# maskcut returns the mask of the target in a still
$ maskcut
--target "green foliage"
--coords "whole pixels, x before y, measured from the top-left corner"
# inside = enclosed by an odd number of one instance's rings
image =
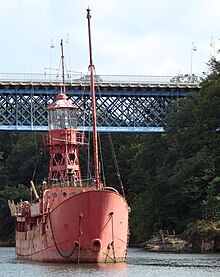
[[[36,175],[40,181],[47,175],[48,161],[48,155],[41,148],[41,134],[29,133],[0,132],[0,150],[3,154],[3,159],[0,160],[0,232],[0,241],[7,241],[8,243],[12,243],[14,239],[14,218],[11,217],[7,201],[8,199],[12,199],[16,201],[20,201],[20,199],[25,199],[29,198],[30,179],[37,183]]]
[[[197,220],[197,221],[188,225],[184,233],[183,232],[183,237],[189,241],[190,242],[192,242],[196,240],[200,240],[207,241],[214,240],[218,237],[220,236],[220,229],[216,228],[216,224],[214,222],[205,220]]]
[[[22,184],[28,183],[29,186],[30,181],[34,179],[36,173],[38,174],[38,178],[45,178],[45,169],[42,176],[42,170],[43,168],[41,163],[46,161],[46,159],[43,155],[43,151],[41,148],[41,136],[35,134],[29,133],[19,135],[18,139],[14,145],[10,155],[7,159],[6,162],[8,170],[9,179],[10,183],[24,183]]]
[[[207,192],[207,197],[204,201],[205,214],[207,218],[212,220],[219,221],[220,221],[220,177],[215,177],[213,181],[209,182],[206,190]]]
[[[18,133],[2,132],[0,135],[2,142],[1,146],[0,151],[4,152],[3,156],[3,160],[1,160],[0,175],[2,177],[0,180],[0,189],[6,185],[11,185],[13,186],[19,183],[29,185],[31,180],[38,181],[35,179],[36,175],[40,181],[47,175],[48,161],[48,155],[45,150],[42,149],[41,144],[41,134],[31,133]],[[7,141],[5,143],[2,141]],[[9,143],[7,142],[9,139]]]
[[[133,177],[128,180],[134,184],[138,183],[138,187],[143,188],[145,185],[145,190],[136,195],[132,204],[132,216],[131,220],[132,238],[141,241],[150,237],[152,233],[161,229],[172,231],[173,229],[177,233],[183,232],[188,224],[192,223],[199,219],[208,218],[218,221],[220,216],[219,195],[220,157],[220,64],[216,61],[212,61],[212,71],[209,77],[203,82],[201,92],[195,93],[189,97],[175,101],[172,107],[167,114],[166,121],[165,132],[161,137],[159,143],[152,140],[142,144],[140,154],[135,156],[133,161],[134,169],[134,176],[137,177],[137,183]],[[150,147],[154,152],[149,152]],[[156,156],[159,152],[161,157]],[[142,156],[145,162],[142,162]],[[152,166],[148,167],[151,162]],[[149,157],[146,153],[150,153]],[[138,169],[134,168],[138,165]]]

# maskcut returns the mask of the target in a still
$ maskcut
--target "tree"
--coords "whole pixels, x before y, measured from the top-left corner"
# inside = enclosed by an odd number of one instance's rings
[[[25,184],[29,186],[31,180],[36,180],[36,175],[40,182],[47,174],[48,162],[48,155],[44,149],[42,149],[41,142],[41,134],[31,133],[15,133],[16,140],[14,140],[11,148],[10,154],[6,157],[5,162],[5,167],[6,169],[5,174],[7,174],[6,178],[7,182],[6,184],[8,185]]]
[[[213,181],[209,182],[208,186],[207,187],[207,196],[206,200],[204,200],[205,213],[205,217],[210,220],[210,219],[216,221],[216,222],[220,222],[220,177],[216,177]]]
[[[138,165],[138,171],[134,170],[133,175],[135,178],[130,177],[129,182],[140,180],[139,185],[145,188],[134,197],[132,223],[134,237],[140,240],[151,236],[153,232],[160,229],[173,230],[177,233],[183,232],[187,225],[205,217],[205,208],[214,211],[218,218],[219,212],[218,194],[217,187],[219,183],[216,181],[220,175],[219,165],[220,157],[220,127],[220,65],[218,61],[211,60],[212,72],[202,84],[201,92],[193,94],[186,98],[174,101],[172,108],[167,113],[165,131],[160,140],[157,146],[151,141],[151,143],[146,143],[147,147],[142,144],[140,154],[133,161],[134,167]],[[160,158],[155,158],[155,153],[150,152],[149,147],[160,153]],[[147,162],[143,162],[141,157],[145,157],[145,160],[153,161],[152,166],[148,167]],[[147,151],[152,154],[147,160]],[[206,200],[206,207],[203,205]]]

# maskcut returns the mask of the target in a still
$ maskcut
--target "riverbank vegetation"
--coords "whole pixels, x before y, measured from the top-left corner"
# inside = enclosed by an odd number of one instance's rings
[[[171,234],[188,234],[189,239],[198,232],[201,222],[210,222],[207,235],[219,236],[220,220],[220,62],[211,59],[209,76],[203,81],[201,91],[186,98],[174,101],[171,109],[167,111],[165,132],[161,134],[111,134],[127,199],[131,208],[130,229],[131,233],[130,242],[135,243],[142,243],[161,230],[165,230]],[[0,151],[2,155],[0,162],[0,241],[14,241],[14,222],[10,215],[6,200],[12,198],[16,201],[30,197],[30,180],[34,180],[38,186],[47,175],[48,161],[48,154],[41,146],[41,133],[30,133],[0,132]],[[109,135],[101,134],[101,142],[103,149],[103,157],[107,184],[115,187],[120,191],[112,157],[108,147]],[[86,167],[84,160],[84,152],[81,153],[83,163],[82,168]],[[210,232],[211,225],[215,230]]]

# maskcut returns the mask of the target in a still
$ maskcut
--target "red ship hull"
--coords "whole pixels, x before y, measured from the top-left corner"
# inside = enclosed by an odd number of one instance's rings
[[[35,261],[81,263],[95,263],[124,262],[126,258],[128,231],[128,216],[129,208],[124,198],[119,194],[112,190],[97,190],[90,188],[85,189],[81,188],[81,192],[77,192],[75,196],[66,197],[69,194],[73,195],[73,188],[59,189],[61,188],[54,188],[46,191],[44,197],[48,196],[48,204],[44,198],[43,206],[47,205],[47,212],[37,216],[23,217],[17,217],[16,228],[16,249],[17,257]],[[65,189],[65,201],[59,197]],[[56,198],[52,197],[56,194]]]

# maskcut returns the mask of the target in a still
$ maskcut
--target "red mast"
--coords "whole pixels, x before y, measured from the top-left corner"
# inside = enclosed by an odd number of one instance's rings
[[[92,102],[92,109],[93,129],[93,142],[94,158],[94,162],[95,180],[97,190],[99,188],[100,188],[99,166],[98,149],[97,129],[96,110],[95,88],[94,85],[94,67],[92,59],[92,50],[91,37],[90,20],[91,16],[90,15],[90,10],[88,7],[87,12],[88,25],[89,45],[89,50],[90,62],[89,66],[90,74],[90,86]]]

